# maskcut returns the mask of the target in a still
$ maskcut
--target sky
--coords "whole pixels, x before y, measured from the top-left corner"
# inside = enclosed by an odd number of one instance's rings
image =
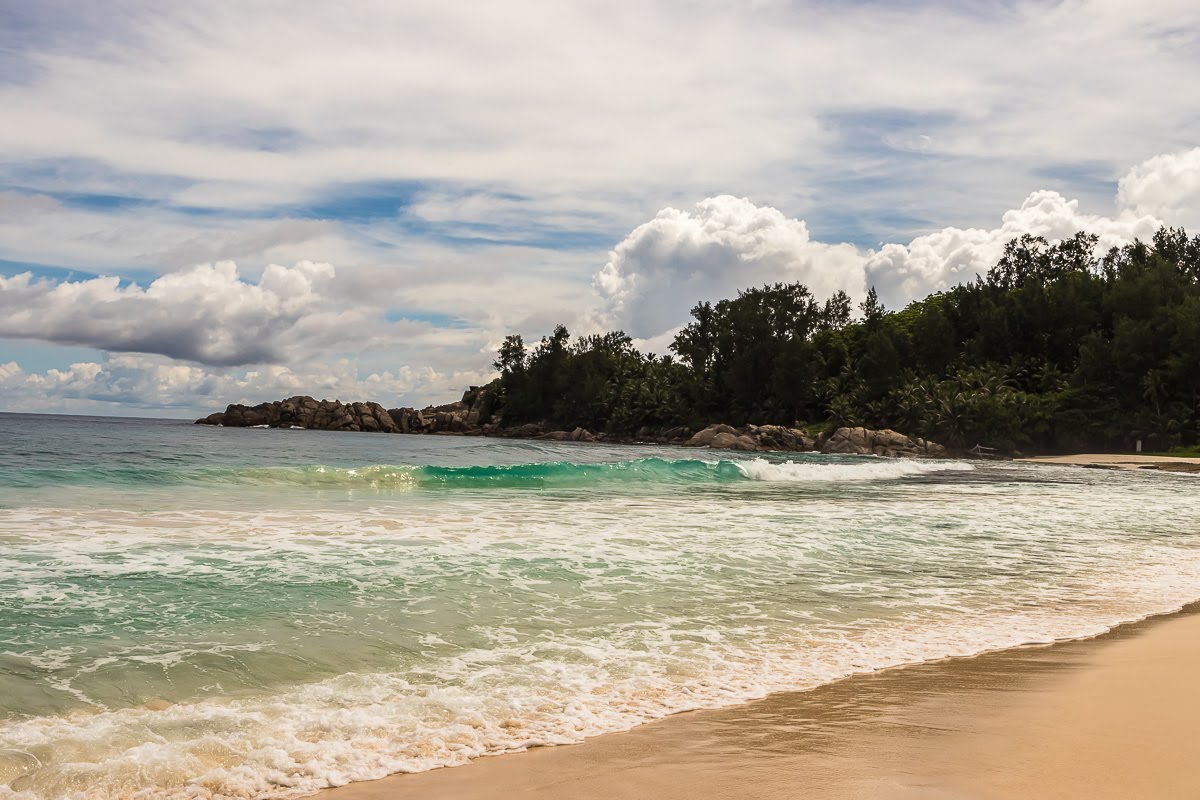
[[[535,341],[561,321],[577,334],[622,328],[646,349],[663,354],[693,305],[767,282],[799,280],[821,296],[842,288],[858,299],[873,285],[890,309],[985,273],[1009,239],[1027,232],[1054,240],[1088,229],[1107,247],[1150,236],[1161,224],[1200,228],[1200,5],[1193,2],[818,2],[684,0],[577,2],[124,2],[0,0],[0,410],[180,417],[298,394],[405,405],[447,402],[492,377],[494,349],[508,332]]]

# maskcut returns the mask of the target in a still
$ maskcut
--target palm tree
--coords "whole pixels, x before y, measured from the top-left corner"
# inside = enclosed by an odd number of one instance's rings
[[[946,443],[956,447],[964,447],[972,415],[971,408],[974,397],[971,393],[956,388],[948,381],[939,385],[934,408],[935,425],[939,433]]]
[[[1144,375],[1141,383],[1143,399],[1152,404],[1156,416],[1162,416],[1161,403],[1168,397],[1168,390],[1165,372],[1161,370],[1151,369]]]

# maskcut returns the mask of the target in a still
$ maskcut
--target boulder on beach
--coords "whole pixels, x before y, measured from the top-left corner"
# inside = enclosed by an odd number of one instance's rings
[[[685,442],[683,446],[750,451],[806,452],[818,451],[829,454],[875,455],[891,457],[935,457],[945,455],[946,451],[941,445],[918,437],[910,437],[890,429],[874,430],[861,427],[841,427],[820,442],[800,429],[777,425],[749,425],[741,429],[723,424],[710,425],[698,432]]]
[[[937,457],[946,455],[946,448],[934,442],[917,437],[910,437],[890,429],[874,430],[863,427],[841,427],[830,434],[821,447],[821,452],[827,454],[875,455],[890,457]]]
[[[738,432],[735,428],[724,424],[717,424],[708,426],[691,437],[684,446],[697,447],[713,446],[713,442],[716,437],[723,434],[728,435],[737,436]]]
[[[715,424],[707,427],[695,434],[683,444],[689,447],[704,447],[750,451],[775,451],[798,452],[815,450],[815,441],[801,430],[776,425],[750,426],[740,429],[724,424]]]

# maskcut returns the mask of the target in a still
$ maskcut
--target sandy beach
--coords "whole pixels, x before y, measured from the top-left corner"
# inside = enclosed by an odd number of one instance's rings
[[[1181,472],[1200,472],[1200,458],[1138,454],[1071,454],[1073,455],[1047,456],[1017,459],[1022,462],[1069,465],[1098,468],[1131,469],[1150,469]]]
[[[1195,744],[1200,737],[1200,616],[1194,607],[1179,614],[1124,626],[1096,639],[1025,648],[859,676],[808,692],[777,695],[742,707],[683,714],[621,734],[600,737],[579,745],[483,759],[462,767],[351,785],[321,793],[322,800],[404,800],[408,798],[570,798],[574,800],[656,798],[821,798],[825,800],[990,800],[1002,798],[1177,799],[1200,797],[1200,768],[1194,764]]]

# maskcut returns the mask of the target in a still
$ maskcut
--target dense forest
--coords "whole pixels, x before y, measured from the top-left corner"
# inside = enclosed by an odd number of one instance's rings
[[[501,375],[494,387],[506,424],[543,420],[562,428],[578,426],[615,433],[683,425],[771,423],[810,428],[855,425],[889,427],[963,449],[978,444],[1005,450],[1054,450],[1131,447],[1136,438],[1155,450],[1196,443],[1200,421],[1200,236],[1189,239],[1184,229],[1163,228],[1150,243],[1136,242],[1097,257],[1097,237],[1083,233],[1055,244],[1029,235],[1011,241],[987,276],[889,312],[871,291],[856,312],[845,292],[821,301],[798,283],[751,287],[732,299],[699,303],[665,355],[643,354],[621,331],[572,339],[563,325],[528,350],[520,335],[507,336],[494,363]]]

